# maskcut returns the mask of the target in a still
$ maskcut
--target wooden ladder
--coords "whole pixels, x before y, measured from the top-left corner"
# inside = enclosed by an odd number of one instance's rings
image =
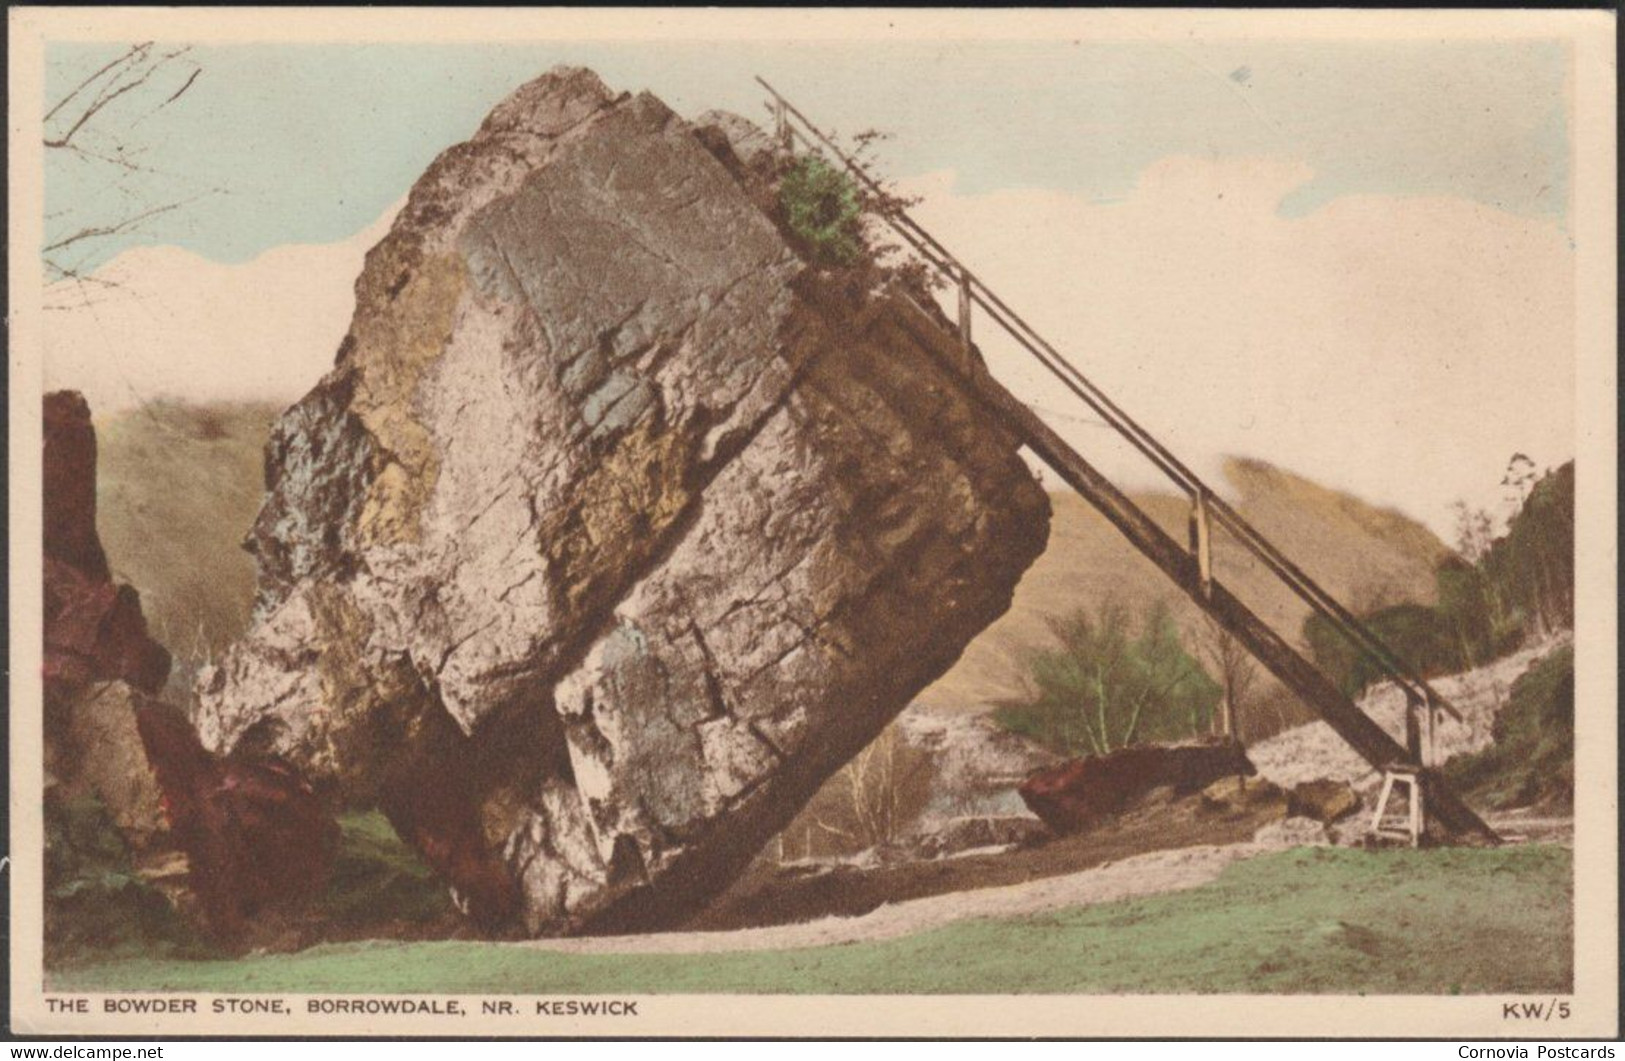
[[[1431,817],[1452,834],[1493,843],[1500,839],[1422,759],[1420,743],[1410,738],[1417,706],[1424,708],[1430,733],[1438,710],[1461,720],[1461,714],[1358,619],[1292,561],[1088,379],[901,208],[890,208],[877,215],[957,289],[957,323],[894,287],[889,297],[895,312],[889,316],[955,375],[970,396],[1099,512],[1206,613],[1211,616],[1379,772],[1401,762],[1415,773],[1418,809],[1424,787]],[[972,341],[972,316],[978,308],[1180,488],[1191,501],[1190,543],[1183,547],[1026,405],[989,374]],[[1407,697],[1407,747],[1403,747],[1223,584],[1213,572],[1212,541],[1216,528],[1225,531],[1389,677]],[[891,200],[878,182],[760,76],[756,80],[771,94],[779,139],[791,151],[799,141],[837,161],[885,202]]]

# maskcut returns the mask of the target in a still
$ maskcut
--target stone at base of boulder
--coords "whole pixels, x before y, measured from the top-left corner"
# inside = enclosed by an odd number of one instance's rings
[[[158,702],[119,680],[73,689],[60,704],[59,717],[66,721],[59,739],[47,742],[50,771],[68,797],[97,797],[106,808],[111,820],[137,853],[162,845],[168,830],[162,808],[162,793],[156,773],[148,761],[137,726],[138,711],[160,709]]]
[[[1286,794],[1272,782],[1260,777],[1221,777],[1202,790],[1203,806],[1213,810],[1237,811],[1257,808],[1280,803],[1282,818],[1288,816]]]
[[[1348,782],[1322,779],[1302,783],[1293,787],[1288,797],[1289,815],[1306,817],[1329,825],[1361,808],[1361,799]]]

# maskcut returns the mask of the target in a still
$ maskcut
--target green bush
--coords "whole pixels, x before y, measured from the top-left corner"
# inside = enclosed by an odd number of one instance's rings
[[[1136,633],[1126,609],[1106,601],[1093,616],[1084,609],[1049,624],[1059,646],[1031,655],[1028,666],[1038,695],[1030,702],[1007,704],[995,711],[995,720],[1013,732],[1026,736],[1063,755],[1103,754],[1136,743],[1181,740],[1210,733],[1222,690],[1185,649],[1169,610],[1159,602],[1143,618]]]
[[[1440,609],[1414,604],[1401,604],[1376,611],[1364,617],[1365,624],[1408,665],[1425,677],[1463,670],[1468,666],[1455,630],[1447,616]],[[1384,679],[1386,674],[1373,658],[1359,650],[1341,633],[1318,614],[1311,614],[1304,624],[1304,633],[1316,662],[1347,696],[1356,697],[1368,686]]]
[[[336,929],[352,929],[367,925],[400,922],[423,924],[437,922],[455,913],[447,889],[415,852],[399,838],[383,814],[377,811],[349,813],[340,817],[341,842],[326,891],[316,906],[322,922]]]
[[[1562,648],[1539,662],[1515,681],[1508,700],[1495,719],[1492,732],[1494,743],[1480,752],[1452,760],[1443,768],[1447,777],[1458,789],[1499,809],[1536,805],[1572,808],[1574,699],[1572,648]]]
[[[801,242],[814,264],[828,266],[850,266],[862,257],[864,249],[861,228],[862,198],[854,180],[816,155],[800,156],[782,179],[779,192],[780,206],[788,229]]]
[[[64,798],[53,795],[44,802],[45,861],[44,938],[46,963],[56,965],[91,955],[103,959],[124,954],[150,956],[200,956],[212,952],[170,901],[133,871],[129,849],[103,804],[95,798]]]

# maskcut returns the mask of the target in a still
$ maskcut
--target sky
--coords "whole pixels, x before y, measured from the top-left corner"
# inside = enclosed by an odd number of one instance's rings
[[[1175,42],[661,43],[510,45],[266,45],[193,48],[174,75],[199,77],[173,104],[154,110],[133,93],[98,117],[140,160],[135,170],[64,151],[47,152],[47,242],[143,203],[187,203],[125,232],[73,244],[70,268],[107,280],[88,305],[48,314],[47,377],[56,385],[82,385],[104,411],[161,392],[196,398],[296,398],[326,370],[348,319],[350,281],[396,205],[434,155],[471,134],[490,107],[526,79],[560,62],[593,67],[615,89],[650,89],[687,117],[716,107],[761,117],[760,73],[824,126],[849,134],[868,127],[890,132],[878,164],[922,198],[919,217],[1136,416],[1202,471],[1227,452],[1261,457],[1414,514],[1448,536],[1450,500],[1495,502],[1501,470],[1514,449],[1552,465],[1573,455],[1573,297],[1566,46],[1546,41],[1379,42]],[[988,340],[989,362],[1023,398],[1071,416],[1055,426],[1111,467],[1110,444],[1014,353]],[[49,50],[47,100],[55,100],[120,49],[76,44]]]

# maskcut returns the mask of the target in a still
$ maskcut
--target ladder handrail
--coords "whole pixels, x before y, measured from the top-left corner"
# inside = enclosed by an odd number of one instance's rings
[[[1376,661],[1388,677],[1402,688],[1411,702],[1442,709],[1460,722],[1462,714],[1358,618],[1298,566],[1159,441],[1112,400],[986,284],[900,206],[880,211],[878,215],[936,270],[963,289],[1010,336],[1192,499],[1202,495],[1215,519],[1282,582],[1361,651]],[[801,139],[816,150],[821,143],[847,170],[884,201],[892,198],[882,185],[761,76],[754,78],[773,98],[782,116],[795,118],[818,143]],[[799,134],[786,119],[785,128],[791,138]]]

